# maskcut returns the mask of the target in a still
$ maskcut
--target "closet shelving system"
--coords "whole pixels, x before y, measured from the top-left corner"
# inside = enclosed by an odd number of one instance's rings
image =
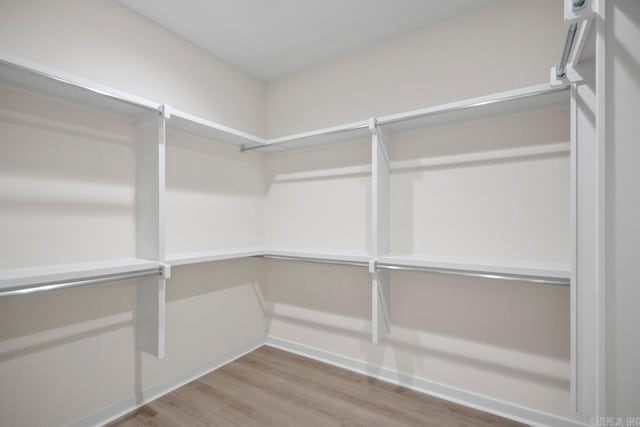
[[[345,265],[367,268],[372,276],[372,341],[377,342],[390,328],[389,304],[390,270],[407,270],[558,285],[570,285],[571,265],[472,258],[459,258],[413,254],[390,254],[390,175],[396,165],[389,158],[391,136],[411,129],[423,129],[485,118],[569,105],[569,87],[567,83],[538,85],[421,109],[273,139],[265,139],[147,100],[7,55],[0,55],[0,83],[77,104],[117,114],[131,119],[137,124],[138,134],[136,144],[136,258],[129,258],[70,264],[0,270],[0,296],[22,295],[67,287],[82,286],[126,279],[138,279],[137,340],[139,350],[161,357],[164,352],[164,298],[165,280],[170,278],[171,266],[252,257]],[[321,251],[266,247],[254,247],[166,254],[164,246],[165,147],[165,127],[202,136],[215,142],[236,146],[244,152],[255,151],[272,153],[277,156],[278,152],[363,138],[371,138],[371,178],[370,247],[368,251]],[[568,144],[550,150],[568,151]],[[533,147],[531,154],[540,148]]]

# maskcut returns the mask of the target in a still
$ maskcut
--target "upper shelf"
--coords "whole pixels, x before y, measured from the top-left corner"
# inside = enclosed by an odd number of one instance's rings
[[[215,141],[240,147],[252,145],[265,145],[265,139],[213,122],[172,108],[165,107],[168,111],[169,118],[166,123],[169,128],[176,129],[209,138]]]
[[[410,111],[272,139],[265,139],[138,97],[82,79],[0,52],[0,84],[7,84],[50,96],[127,116],[135,117],[146,111],[165,111],[169,118],[166,123],[168,127],[207,137],[215,141],[242,147],[243,151],[259,150],[263,152],[278,151],[289,148],[301,148],[315,145],[354,140],[369,136],[369,124],[373,119],[377,125],[393,131],[400,131],[478,119],[486,117],[529,111],[568,104],[569,95],[568,86],[537,85],[466,100]]]
[[[413,129],[433,127],[453,123],[476,120],[483,118],[531,111],[565,105],[569,103],[569,93],[568,86],[552,86],[548,83],[518,89],[411,111],[374,118],[376,125],[394,132],[400,132]],[[293,147],[298,148],[341,141],[348,141],[368,136],[370,132],[369,127],[370,120],[366,120],[328,128],[267,140],[260,144],[256,144],[244,147],[243,151],[255,150],[268,151],[275,151]]]
[[[243,151],[248,151],[256,149],[260,149],[265,152],[280,151],[290,147],[301,148],[324,144],[354,140],[369,136],[369,121],[360,121],[342,125],[281,137],[267,140],[262,144],[255,144],[243,148]]]
[[[380,117],[375,120],[378,125],[393,132],[400,132],[415,129],[433,127],[448,124],[481,119],[484,118],[525,112],[565,105],[569,103],[569,93],[568,86],[552,86],[548,84],[542,84],[470,99]]]
[[[208,262],[234,259],[264,255],[264,248],[258,247],[250,247],[248,248],[244,248],[224,250],[200,251],[171,254],[166,256],[166,263],[174,266]]]
[[[129,117],[134,117],[151,110],[159,111],[160,104],[103,86],[93,82],[75,77],[4,53],[0,53],[0,84],[5,84],[75,103]]]
[[[0,290],[52,283],[67,281],[75,281],[94,277],[118,274],[139,272],[147,270],[160,268],[158,262],[143,259],[133,258],[128,258],[124,259],[119,259],[71,264],[32,267],[15,269],[0,270]]]

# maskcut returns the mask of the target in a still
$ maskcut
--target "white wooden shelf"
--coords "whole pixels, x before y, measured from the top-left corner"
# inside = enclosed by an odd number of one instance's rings
[[[314,261],[321,262],[323,261],[337,263],[367,264],[373,259],[371,255],[363,251],[336,251],[314,250],[300,250],[281,248],[265,248],[264,257],[279,259],[283,259],[305,261]]]
[[[369,137],[369,122],[368,121],[360,121],[332,127],[325,128],[301,133],[267,140],[261,145],[252,145],[244,148],[243,151],[248,151],[258,149],[263,152],[275,152],[294,147],[297,149],[309,147],[317,145],[349,141]]]
[[[0,52],[0,84],[8,85],[55,98],[128,117],[135,118],[141,114],[151,110],[160,111],[160,104],[138,97],[83,79],[6,54]]]
[[[495,117],[569,105],[569,86],[552,86],[548,84],[541,84],[493,94],[410,111],[401,113],[383,116],[376,119],[377,125],[392,132],[401,132],[416,129],[421,129],[449,124],[482,119],[489,117]]]
[[[259,152],[278,152],[294,146],[298,149],[318,145],[354,140],[369,137],[368,121],[357,122],[271,139],[266,139],[195,116],[172,108],[164,107],[168,113],[167,127],[205,137],[217,142],[242,147],[243,151],[261,150]]]
[[[221,143],[237,146],[239,147],[253,145],[262,145],[266,143],[264,139],[223,125],[165,106],[165,110],[168,114],[167,126],[171,128],[205,137]]]
[[[548,84],[541,84],[493,94],[405,112],[373,118],[377,126],[387,129],[392,132],[400,132],[415,129],[420,129],[504,115],[521,113],[562,106],[569,106],[569,86],[552,86]],[[349,141],[366,137],[370,134],[369,120],[365,120],[268,140],[245,147],[244,151],[257,149],[263,152],[273,152],[295,147],[297,149],[315,145]]]
[[[258,247],[254,247],[250,248],[243,248],[224,250],[202,251],[190,252],[171,254],[166,256],[166,263],[172,266],[186,265],[191,264],[208,262],[235,259],[256,256],[262,256],[265,252],[264,248]]]
[[[74,281],[96,277],[127,273],[131,273],[143,271],[156,268],[160,268],[158,262],[149,260],[134,258],[126,258],[104,261],[100,261],[70,264],[65,264],[31,267],[15,269],[0,270],[0,290],[8,288],[22,287],[67,281]]]
[[[178,110],[86,80],[6,54],[0,53],[0,84],[6,84],[64,100],[136,118],[142,113],[151,110],[161,112],[164,108],[168,116],[167,127],[203,136],[214,141],[241,147],[246,151],[258,149],[262,152],[272,152],[292,148],[302,148],[323,144],[350,141],[368,137],[370,119],[271,139],[266,139]],[[554,107],[568,104],[569,92],[567,87],[543,84],[411,111],[374,118],[377,125],[394,132],[440,125]]]
[[[487,274],[522,276],[524,278],[537,278],[562,283],[568,283],[571,273],[569,264],[559,263],[537,262],[514,260],[459,257],[453,257],[411,254],[412,255],[387,255],[378,257],[377,263],[410,268],[414,267],[446,270]]]
[[[286,259],[294,261],[301,261],[335,263],[345,263],[366,264],[373,259],[369,254],[363,252],[331,251],[309,250],[297,250],[277,248],[249,247],[247,248],[242,248],[223,250],[201,251],[172,254],[166,256],[166,263],[175,266],[234,259],[250,257],[263,257],[277,259]]]

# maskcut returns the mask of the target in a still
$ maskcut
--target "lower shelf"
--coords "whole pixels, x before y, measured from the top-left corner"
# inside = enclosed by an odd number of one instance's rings
[[[258,247],[251,247],[245,248],[223,250],[203,251],[189,252],[166,255],[166,263],[174,266],[216,261],[258,256],[263,255],[265,251],[264,248]]]
[[[501,279],[563,285],[569,285],[571,273],[569,264],[496,259],[434,256],[412,254],[410,255],[392,255],[382,256],[375,260],[379,269],[413,270],[452,275],[477,276],[492,279]],[[250,257],[262,257],[270,259],[367,267],[374,259],[369,253],[358,251],[298,250],[300,249],[250,247],[235,249],[182,253],[168,256],[167,263],[173,266]]]
[[[349,265],[362,266],[368,266],[373,259],[368,253],[356,251],[328,251],[306,250],[295,250],[279,248],[267,248],[263,255],[265,258],[319,263],[328,263]]]
[[[472,258],[413,255],[394,255],[382,256],[375,260],[378,268],[395,269],[413,269],[436,273],[459,275],[476,275],[489,278],[530,281],[557,284],[569,284],[571,273],[569,264]],[[0,291],[10,289],[67,281],[75,281],[96,277],[139,272],[160,267],[159,262],[135,258],[127,258],[92,262],[0,270]],[[343,251],[299,250],[280,248],[250,247],[225,250],[205,251],[175,254],[167,256],[166,263],[175,266],[251,257],[262,257],[274,259],[367,267],[374,260],[367,252]]]
[[[64,264],[13,269],[0,270],[0,290],[67,281],[75,281],[95,277],[138,272],[158,268],[160,264],[156,261],[134,258],[120,259],[70,264]]]
[[[199,263],[234,259],[250,257],[262,257],[274,259],[283,259],[313,262],[319,262],[367,265],[373,258],[366,252],[350,251],[298,250],[279,248],[249,247],[224,250],[202,251],[173,254],[166,256],[166,263],[175,266]]]
[[[378,257],[377,265],[389,268],[422,270],[437,273],[457,275],[478,276],[488,278],[529,281],[553,284],[566,285],[570,284],[571,270],[569,264],[496,259],[451,257],[411,254],[413,255],[391,255]]]

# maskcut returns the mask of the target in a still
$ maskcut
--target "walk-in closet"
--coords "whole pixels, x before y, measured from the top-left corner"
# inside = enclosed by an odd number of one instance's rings
[[[640,2],[632,0],[361,0],[293,1],[9,0],[0,2],[0,426],[483,426],[640,426],[639,262],[640,176],[634,161],[640,157]]]

